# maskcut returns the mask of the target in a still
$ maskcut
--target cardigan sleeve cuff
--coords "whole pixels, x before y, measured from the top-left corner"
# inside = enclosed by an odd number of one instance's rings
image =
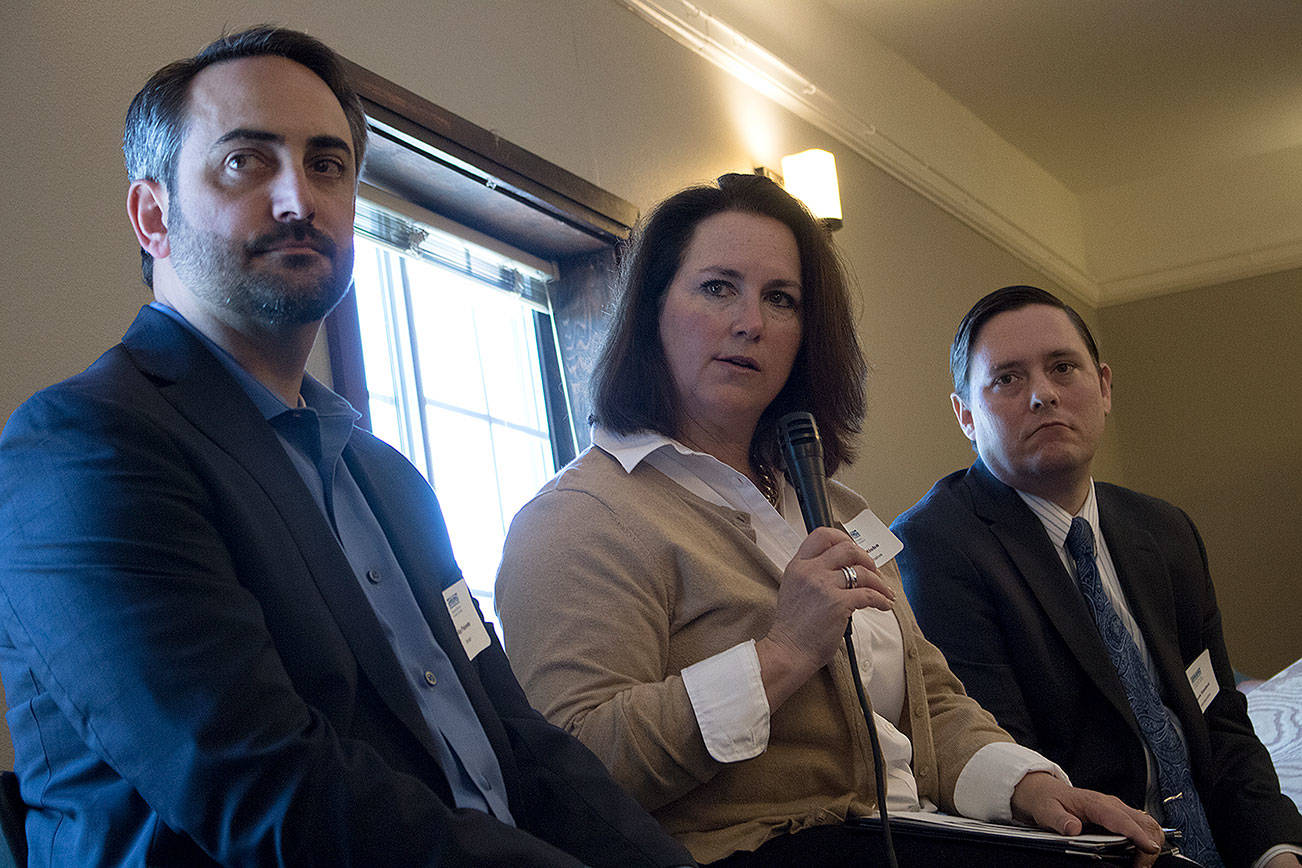
[[[766,750],[769,735],[769,707],[761,678],[759,662],[754,641],[749,640],[685,668],[681,675],[707,750],[716,761],[728,763],[751,759]]]
[[[1030,749],[1012,742],[999,742],[986,745],[973,754],[956,781],[954,792],[955,811],[964,816],[983,821],[1012,824],[1011,799],[1013,790],[1025,775],[1034,771],[1045,771],[1070,784],[1068,775],[1056,764]]]

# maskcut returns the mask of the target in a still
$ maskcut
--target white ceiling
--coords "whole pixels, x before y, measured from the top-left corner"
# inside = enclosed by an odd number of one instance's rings
[[[1101,304],[1302,265],[1302,132],[1302,1],[1288,0],[825,0],[977,117],[997,135],[1050,174],[1077,198],[1083,222],[1085,292]]]
[[[1302,267],[1302,0],[618,0],[693,50],[761,90],[1072,291],[1099,306]]]
[[[953,0],[825,0],[861,23],[869,32],[1075,193],[1088,193],[1180,169],[1188,169],[1302,145],[1302,4],[1296,0]]]

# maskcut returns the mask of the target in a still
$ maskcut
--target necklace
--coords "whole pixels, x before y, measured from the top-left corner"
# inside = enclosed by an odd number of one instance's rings
[[[779,492],[773,472],[765,462],[756,462],[756,471],[759,478],[759,490],[773,507],[777,509],[779,505]]]

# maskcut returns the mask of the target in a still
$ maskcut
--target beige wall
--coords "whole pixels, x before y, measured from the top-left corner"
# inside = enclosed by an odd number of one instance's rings
[[[862,287],[860,326],[874,371],[861,460],[844,474],[888,521],[922,495],[936,478],[972,460],[949,410],[946,355],[953,328],[968,306],[990,288],[1013,282],[1052,283],[921,197],[692,54],[611,0],[496,0],[492,3],[395,0],[362,4],[325,0],[159,6],[139,0],[93,3],[46,0],[7,5],[0,35],[0,142],[12,161],[0,184],[0,199],[8,207],[2,270],[6,288],[0,326],[0,420],[37,388],[78,371],[118,338],[147,296],[139,282],[138,255],[124,215],[125,187],[119,149],[122,113],[135,90],[162,62],[194,52],[222,30],[270,20],[310,31],[364,66],[643,207],[685,184],[761,164],[775,166],[780,155],[814,145],[837,151],[846,225],[836,238]],[[1261,600],[1259,579],[1247,587],[1221,569],[1221,598],[1232,615],[1229,636],[1232,653],[1251,648],[1252,670],[1265,671],[1299,655],[1295,639],[1251,633],[1254,621],[1236,614]],[[1115,352],[1122,384],[1137,379],[1121,346],[1149,338],[1146,328],[1130,334],[1120,312],[1102,317],[1106,342]],[[1233,563],[1235,537],[1217,536],[1216,515],[1191,507],[1207,531],[1216,564]],[[1223,304],[1216,313],[1254,332],[1254,316],[1275,322],[1275,312]],[[1273,426],[1234,441],[1244,459],[1285,433]],[[1170,354],[1190,360],[1207,351],[1203,341],[1166,333]],[[1126,465],[1126,481],[1149,487],[1146,453]],[[1120,443],[1108,441],[1100,475],[1116,480]],[[1198,392],[1203,383],[1187,375],[1169,380],[1174,393]],[[1150,487],[1181,501],[1194,494],[1163,481]],[[1295,323],[1301,314],[1295,289],[1291,311]]]
[[[1172,501],[1186,510],[1203,534],[1224,618],[1225,633],[1236,668],[1261,678],[1302,657],[1302,536],[1297,521],[1302,508],[1302,341],[1302,271],[1290,271],[1108,308],[1100,312],[1103,350],[1114,368],[1114,419],[1119,423],[1125,484]]]
[[[780,155],[811,146],[826,146],[838,153],[846,225],[836,238],[862,287],[861,326],[874,373],[862,461],[846,474],[888,520],[916,500],[936,477],[968,462],[970,454],[949,412],[944,357],[953,326],[972,301],[994,286],[1023,281],[1053,286],[1045,278],[861,159],[680,46],[612,0],[518,0],[366,4],[286,2],[230,3],[157,13],[153,3],[120,0],[101,4],[46,2],[9,14],[0,49],[2,80],[24,84],[0,94],[6,152],[21,155],[19,170],[5,174],[2,191],[11,208],[4,273],[10,289],[0,327],[0,419],[41,385],[77,372],[119,336],[147,295],[139,283],[136,248],[124,215],[125,182],[118,148],[124,107],[143,81],[162,61],[193,52],[225,28],[271,19],[318,34],[350,58],[643,207],[686,184],[758,165],[776,165]]]

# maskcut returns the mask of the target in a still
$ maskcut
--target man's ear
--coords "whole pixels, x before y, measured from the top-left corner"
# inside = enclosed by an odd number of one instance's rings
[[[1112,393],[1112,373],[1110,368],[1106,363],[1102,363],[1099,367],[1100,386],[1103,402],[1105,415],[1109,414],[1111,409]]]
[[[956,393],[951,393],[951,402],[957,421],[965,436],[971,441],[975,442],[975,435],[973,421],[971,412],[962,398]]]
[[[167,258],[170,254],[167,223],[168,205],[168,196],[166,188],[161,182],[149,178],[130,182],[127,200],[128,216],[141,248],[156,260]]]

